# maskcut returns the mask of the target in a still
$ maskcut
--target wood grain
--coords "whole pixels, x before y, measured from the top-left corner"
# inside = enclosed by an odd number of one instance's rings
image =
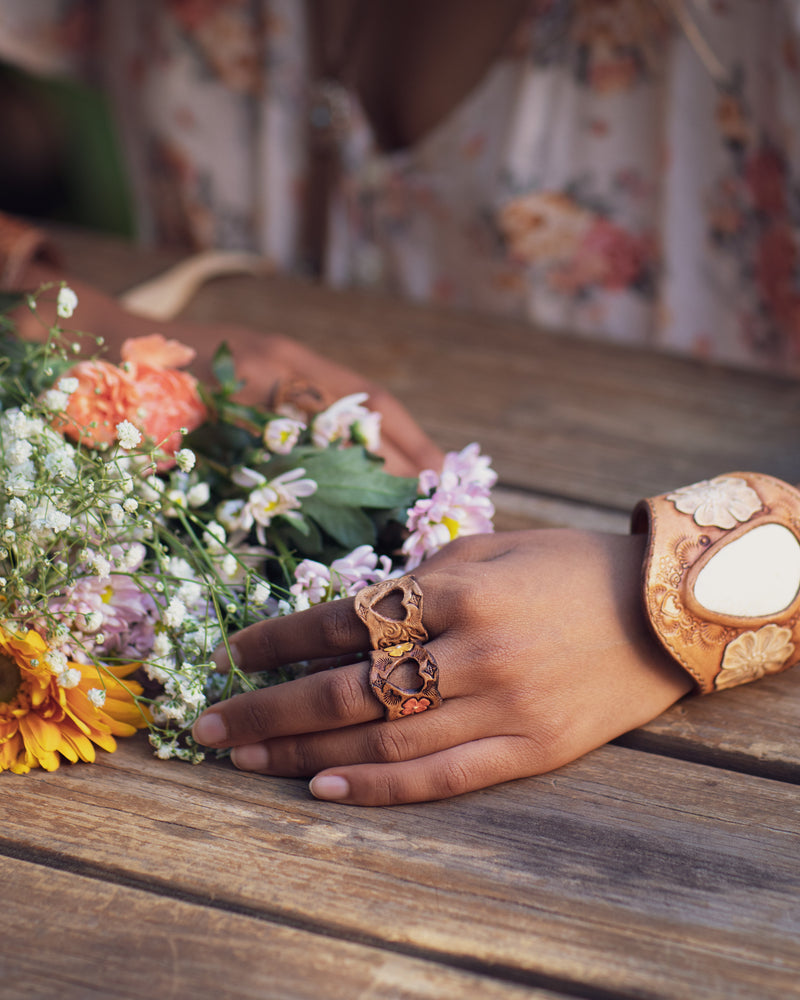
[[[13,1000],[141,1000],[142,996],[170,1000],[280,1000],[374,1000],[445,1000],[456,997],[483,997],[492,1000],[560,1000],[561,994],[514,985],[396,953],[320,935],[212,906],[204,906],[0,856],[0,876],[5,887],[2,938],[0,996]]]
[[[140,740],[132,740],[100,764],[0,781],[0,805],[4,819],[0,850],[22,859],[180,897],[199,905],[234,908],[333,937],[380,947],[382,942],[423,959],[468,966],[473,971],[584,996],[767,1000],[800,996],[800,859],[797,854],[800,808],[794,787],[610,746],[554,774],[513,783],[445,802],[372,811],[311,801],[302,783],[236,773],[226,765],[191,766],[153,761]]]
[[[700,761],[735,770],[800,784],[800,669],[795,668],[784,674],[709,696],[687,698],[644,727],[622,738],[619,742],[623,745],[691,760]]]

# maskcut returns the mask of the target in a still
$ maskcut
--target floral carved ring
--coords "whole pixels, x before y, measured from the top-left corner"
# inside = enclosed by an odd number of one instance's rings
[[[422,623],[422,591],[416,579],[409,575],[396,579],[386,580],[363,589],[355,596],[355,610],[369,632],[372,647],[369,683],[374,695],[384,707],[386,720],[393,720],[437,707],[443,702],[438,689],[438,667],[433,655],[422,645],[429,637]],[[392,680],[392,675],[399,666],[408,662],[414,663],[420,686],[411,690]],[[401,591],[402,618],[388,617],[376,610],[378,605],[395,591]]]

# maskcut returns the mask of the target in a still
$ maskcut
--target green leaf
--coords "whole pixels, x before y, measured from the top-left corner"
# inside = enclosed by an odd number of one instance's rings
[[[236,378],[234,358],[227,342],[222,342],[217,349],[212,360],[212,371],[220,386],[222,392],[225,396],[234,395],[244,384]]]
[[[275,521],[275,529],[279,534],[282,540],[293,550],[301,556],[313,557],[319,559],[323,552],[323,541],[319,530],[313,521],[307,519],[300,525],[294,522],[281,519],[280,526]]]
[[[322,452],[309,448],[294,449],[291,457],[294,464],[303,466],[306,476],[317,483],[318,489],[314,496],[316,501],[339,507],[375,508],[386,509],[411,506],[417,495],[417,483],[415,479],[394,476],[385,472],[380,461],[373,458],[361,447],[352,447],[343,449],[330,448]]]
[[[0,291],[0,314],[9,312],[24,302],[25,297],[23,293],[18,292]]]
[[[335,541],[349,551],[363,544],[374,545],[376,538],[375,526],[367,513],[358,507],[334,506],[318,500],[316,494],[303,502],[303,514],[315,522]]]

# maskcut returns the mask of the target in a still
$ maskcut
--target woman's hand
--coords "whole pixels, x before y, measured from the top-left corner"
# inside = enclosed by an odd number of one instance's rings
[[[268,403],[278,382],[297,381],[318,387],[330,403],[343,396],[358,392],[369,393],[368,406],[382,414],[382,454],[388,471],[397,475],[415,476],[424,468],[440,469],[443,455],[399,402],[385,390],[347,369],[285,337],[230,324],[201,325],[175,321],[151,321],[126,312],[116,301],[85,282],[68,277],[68,282],[78,296],[79,306],[70,325],[104,338],[111,360],[118,360],[123,340],[157,332],[193,347],[197,353],[191,371],[204,382],[212,380],[212,359],[219,345],[225,341],[233,353],[238,377],[245,383],[238,397],[242,402],[263,407]],[[15,316],[21,335],[27,339],[42,339],[51,323],[55,322],[55,290],[40,297],[36,316],[26,308],[19,308]],[[67,277],[55,266],[36,263],[25,274],[25,288],[37,288],[48,282],[59,282]],[[90,339],[85,346],[89,352],[95,349]]]
[[[310,788],[315,797],[362,805],[386,805],[442,798],[556,768],[657,716],[692,687],[690,677],[664,653],[647,628],[638,592],[645,538],[556,530],[473,536],[452,543],[414,571],[423,592],[423,621],[440,673],[442,707],[388,723],[367,684],[369,665],[364,661],[322,671],[276,686],[237,696],[207,710],[193,727],[198,742],[218,748],[231,747],[233,763],[242,769],[283,776],[314,776]],[[316,606],[299,614],[260,622],[232,637],[234,658],[244,670],[266,670],[297,661],[335,656],[352,659],[368,647],[368,634],[349,599]]]

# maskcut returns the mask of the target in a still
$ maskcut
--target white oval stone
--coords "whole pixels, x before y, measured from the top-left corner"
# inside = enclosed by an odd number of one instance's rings
[[[694,586],[694,595],[699,604],[710,611],[720,614],[745,617],[763,617],[776,614],[790,605],[800,589],[800,543],[791,531],[779,524],[765,524],[754,528],[715,553],[698,574]]]

